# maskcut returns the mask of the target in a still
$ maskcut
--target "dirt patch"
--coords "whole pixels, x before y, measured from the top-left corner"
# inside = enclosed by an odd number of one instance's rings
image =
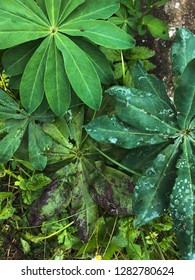
[[[158,9],[153,14],[164,21],[168,24],[169,28],[170,39],[166,41],[159,39],[155,39],[149,35],[147,36],[146,40],[142,41],[137,40],[139,45],[145,45],[154,50],[156,54],[152,62],[158,67],[152,72],[164,81],[167,87],[168,94],[171,96],[173,95],[173,89],[171,68],[170,59],[170,51],[176,31],[176,27],[182,27],[187,28],[193,32],[195,32],[195,1],[189,0],[173,0],[168,2],[165,6]]]

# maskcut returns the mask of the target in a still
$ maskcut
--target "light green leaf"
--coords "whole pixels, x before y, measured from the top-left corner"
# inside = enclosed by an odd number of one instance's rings
[[[142,24],[147,26],[149,30],[153,37],[157,38],[161,38],[165,40],[168,39],[169,39],[168,29],[168,25],[163,21],[151,15],[147,15],[142,18]]]
[[[24,69],[25,69],[26,65],[31,57],[38,46],[40,42],[36,40],[37,41],[28,42],[17,46],[7,50],[3,55],[2,60],[3,66],[7,75],[15,76],[23,73]]]
[[[45,6],[48,16],[48,17],[50,21],[50,25],[51,23],[52,27],[56,27],[57,25],[60,12],[61,2],[66,2],[68,1],[58,0],[44,0]]]
[[[49,150],[52,144],[52,139],[46,134],[44,132],[39,124],[35,124],[34,122],[30,122],[29,125],[28,140],[29,158],[31,163],[35,169],[42,170],[44,169],[47,163],[47,158],[44,154],[45,151]]]
[[[20,144],[22,138],[25,132],[27,125],[27,121],[25,120],[18,121],[20,120],[17,121],[17,127],[13,128],[13,130],[3,138],[0,142],[0,163],[5,163],[10,160],[13,156],[13,155],[18,148]]]
[[[64,69],[64,65],[63,58],[61,52],[57,49],[54,39],[51,39],[49,47],[47,59],[46,63],[46,67],[44,79],[45,93],[50,107],[57,116],[61,117],[64,115],[68,108],[70,104],[71,99],[71,95],[70,84],[67,78],[67,76]]]
[[[96,71],[92,63],[85,53],[74,43],[67,37],[59,33],[60,34],[56,34],[56,44],[58,48],[62,53],[64,59],[65,69],[69,80],[74,90],[81,100],[93,109],[97,110],[100,107],[102,98],[101,87],[100,81]]]
[[[26,110],[30,113],[31,113],[36,110],[36,109],[41,103],[43,99],[44,93],[44,76],[47,56],[49,43],[51,38],[47,37],[41,44],[37,49],[29,61],[25,69],[24,73],[22,77],[20,88],[20,95],[22,104]]]
[[[135,42],[133,38],[121,29],[117,27],[113,24],[109,22],[98,20],[82,20],[78,21],[79,20],[75,21],[68,22],[59,27],[59,31],[72,36],[80,36],[88,38],[90,40],[96,44],[103,46],[107,48],[118,49],[127,49],[132,48],[135,44]]]
[[[140,91],[136,89],[119,86],[114,86],[106,91],[117,100],[116,111],[119,118],[132,126],[142,130],[151,131],[155,132],[156,131],[166,135],[174,135],[178,130],[175,126],[176,122],[176,118],[171,108],[163,101],[156,95],[151,94],[150,92]]]
[[[93,64],[95,68],[102,83],[107,84],[111,84],[113,81],[113,73],[110,62],[107,59],[103,52],[99,50],[99,48],[94,45],[86,40],[85,39],[73,37],[72,39],[87,55]]]
[[[194,223],[195,215],[195,156],[192,151],[190,143],[187,137],[185,136],[183,146],[183,152],[177,164],[178,172],[177,170],[178,175],[170,197],[170,208],[178,241],[178,243],[182,259],[191,260],[195,260],[195,221]]]
[[[184,70],[187,65],[195,56],[194,48],[195,42],[195,35],[189,30],[185,28],[180,28],[177,33],[174,39],[174,42],[171,51],[171,57],[173,74],[177,76],[182,74]]]
[[[116,0],[110,0],[104,1],[106,0],[102,0],[96,1],[94,4],[94,0],[88,0],[86,1],[81,1],[85,3],[81,4],[83,5],[77,9],[68,17],[68,21],[70,21],[75,20],[75,21],[79,20],[83,20],[100,19],[107,19],[119,9],[119,2]]]
[[[133,197],[133,210],[136,216],[135,225],[140,226],[154,219],[163,215],[167,209],[169,205],[169,197],[171,190],[171,188],[175,180],[176,172],[175,166],[178,156],[179,149],[180,139],[174,143],[175,144],[170,145],[163,150],[159,153],[150,166],[144,173],[138,181],[134,190]]]
[[[150,131],[142,131],[134,129],[124,125],[121,121],[114,117],[110,118],[106,116],[102,116],[97,118],[93,121],[86,125],[85,128],[90,136],[96,140],[96,141],[108,143],[112,144],[116,144],[118,146],[128,149],[130,149],[142,146],[158,144],[167,141],[161,134],[154,133]]]
[[[180,78],[180,84],[176,89],[174,97],[174,101],[177,109],[179,113],[178,118],[178,122],[181,128],[183,129],[187,129],[192,119],[195,115],[195,63],[195,59],[194,59],[188,63]]]
[[[79,6],[84,2],[86,1],[84,0],[65,0],[67,1],[62,1],[60,13],[60,16],[58,22],[58,27],[72,12],[73,11],[74,11],[78,6],[80,10],[80,7]]]

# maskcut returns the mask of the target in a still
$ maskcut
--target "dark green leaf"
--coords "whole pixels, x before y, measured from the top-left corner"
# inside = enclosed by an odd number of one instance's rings
[[[180,84],[177,88],[175,92],[174,99],[175,104],[179,113],[178,118],[178,122],[182,130],[183,129],[187,129],[192,119],[195,115],[195,81],[194,77],[195,69],[195,59],[194,59],[188,63],[186,67],[181,76],[181,79]]]
[[[178,175],[170,197],[170,207],[176,233],[181,254],[181,258],[189,260],[195,259],[195,225],[194,221],[195,217],[195,155],[192,150],[189,139],[185,136],[183,146],[183,152],[177,164],[178,172],[177,170]]]
[[[87,125],[85,127],[89,135],[97,141],[104,142],[112,144],[116,144],[118,146],[128,149],[136,148],[141,146],[152,145],[168,141],[160,134],[154,133],[150,131],[142,131],[126,126],[120,121],[116,117],[109,118],[106,116],[102,116],[97,118],[93,121]]]
[[[47,37],[41,44],[37,49],[29,61],[26,67],[21,81],[20,92],[21,101],[25,109],[30,113],[31,113],[36,110],[36,109],[41,103],[43,99],[44,93],[44,76],[46,61],[48,50],[49,43],[51,38]]]
[[[176,170],[175,166],[178,156],[180,140],[179,138],[174,144],[170,145],[163,150],[158,155],[154,160],[150,167],[143,174],[136,184],[133,195],[133,210],[136,215],[135,225],[140,226],[154,219],[163,215],[167,209],[169,205],[169,197],[173,183],[175,182]]]

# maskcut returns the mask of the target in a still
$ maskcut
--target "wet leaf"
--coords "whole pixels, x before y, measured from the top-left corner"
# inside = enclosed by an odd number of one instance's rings
[[[195,225],[194,221],[195,217],[195,155],[192,150],[189,140],[186,136],[183,145],[183,152],[177,164],[177,179],[173,188],[170,198],[170,208],[171,212],[177,237],[182,259],[191,260],[195,260]]]
[[[174,144],[170,145],[163,150],[158,155],[154,160],[150,167],[146,170],[136,184],[133,195],[133,210],[136,215],[135,225],[140,226],[154,219],[163,215],[167,209],[169,205],[169,197],[171,190],[172,186],[175,182],[176,170],[175,166],[178,156],[180,140],[179,138]]]

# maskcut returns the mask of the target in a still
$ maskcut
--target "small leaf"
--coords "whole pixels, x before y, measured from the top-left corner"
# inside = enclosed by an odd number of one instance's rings
[[[167,209],[169,205],[169,194],[170,196],[172,186],[175,180],[176,173],[175,166],[178,156],[180,140],[179,138],[174,144],[170,145],[163,150],[156,157],[151,165],[144,173],[141,177],[136,184],[133,195],[133,210],[136,216],[135,225],[140,226],[147,223],[152,220],[163,215]]]
[[[163,21],[151,15],[147,15],[142,18],[142,24],[147,26],[149,30],[153,37],[157,38],[161,38],[167,40],[165,39],[169,39],[168,29],[168,25]]]
[[[59,27],[59,31],[72,36],[83,36],[87,38],[96,44],[103,46],[107,48],[118,49],[125,49],[132,48],[135,44],[134,40],[131,36],[126,33],[121,29],[117,27],[113,24],[109,22],[98,20],[82,20],[78,21],[79,20],[75,21],[68,22]]]
[[[57,48],[55,44],[54,39],[51,39],[49,47],[47,59],[44,79],[45,93],[50,107],[57,116],[62,117],[65,113],[70,105],[71,97],[70,83],[69,82],[66,73],[64,69],[64,65],[63,58],[61,53]]]
[[[179,113],[178,116],[178,122],[182,130],[183,129],[187,129],[192,119],[195,115],[195,81],[194,77],[195,69],[195,59],[194,59],[188,63],[180,78],[180,84],[176,89],[174,97],[174,101],[177,109]]]
[[[191,260],[195,260],[195,241],[194,237],[195,233],[195,225],[194,221],[195,215],[195,155],[192,151],[192,149],[188,138],[185,136],[183,146],[183,152],[177,164],[178,171],[177,172],[178,176],[177,178],[170,197],[170,208],[178,241],[178,243],[182,259]]]
[[[20,93],[21,101],[24,107],[28,112],[29,113],[31,113],[36,110],[36,109],[41,103],[43,99],[44,93],[44,76],[46,61],[50,39],[48,36],[41,44],[37,49],[29,61],[25,69],[24,73],[22,77],[20,88]]]
[[[97,141],[102,142],[113,144],[128,149],[136,148],[137,147],[157,144],[162,143],[168,141],[160,134],[154,133],[150,131],[142,131],[134,129],[124,125],[121,121],[114,117],[110,118],[107,116],[102,116],[97,118],[93,121],[86,125],[85,124],[85,128],[89,135]]]
[[[65,69],[69,80],[74,90],[81,100],[94,110],[98,109],[100,106],[102,98],[101,87],[99,78],[92,63],[85,53],[73,42],[67,37],[60,33],[56,35],[56,44],[58,48],[62,53],[64,59]]]

